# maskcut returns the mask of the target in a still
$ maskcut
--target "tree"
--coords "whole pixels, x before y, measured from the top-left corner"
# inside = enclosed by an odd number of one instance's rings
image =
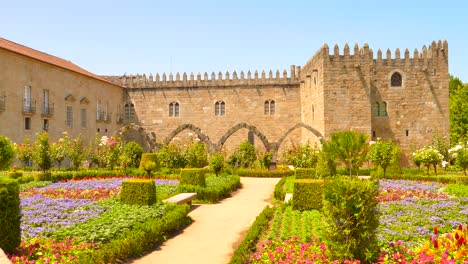
[[[74,169],[78,169],[81,165],[84,159],[85,155],[83,144],[83,140],[80,134],[77,138],[71,140],[67,135],[66,137],[67,155],[69,158],[72,164],[72,168]]]
[[[351,177],[354,173],[357,175],[359,168],[366,159],[367,155],[368,148],[367,139],[367,135],[354,131],[342,131],[340,132],[332,133],[329,140],[323,142],[323,150],[327,152],[346,165],[349,171]]]
[[[438,150],[431,146],[427,147],[425,147],[414,152],[413,155],[413,160],[415,164],[419,164],[423,165],[427,167],[427,175],[429,175],[430,166],[432,165],[434,169],[435,174],[437,174],[437,165],[441,163],[443,159],[443,156]]]
[[[4,170],[8,169],[11,165],[13,161],[14,155],[14,146],[7,137],[1,136],[0,137],[0,170]]]
[[[33,145],[33,153],[32,157],[33,161],[37,164],[38,168],[44,172],[48,171],[50,168],[52,164],[51,156],[50,155],[50,151],[49,138],[47,132],[37,134],[36,140]]]
[[[53,142],[50,146],[50,153],[51,159],[57,162],[59,169],[61,166],[61,164],[66,157],[66,147],[64,143],[64,139],[62,138],[60,138],[58,142]]]
[[[33,148],[30,142],[29,138],[25,138],[27,139],[24,139],[24,143],[17,146],[17,157],[25,166],[29,165],[30,160],[31,161],[33,153]]]
[[[255,148],[253,144],[252,145],[249,141],[245,141],[240,144],[236,150],[230,157],[228,162],[231,167],[238,168],[248,168],[252,167],[254,163],[257,159]]]
[[[202,142],[195,141],[186,148],[185,153],[185,158],[187,161],[187,167],[192,168],[200,168],[204,167],[208,165],[208,152],[205,143],[200,143]]]
[[[399,154],[399,148],[397,144],[390,140],[383,141],[378,139],[376,142],[371,142],[369,151],[368,156],[371,161],[377,166],[380,166],[383,170],[383,176],[386,177],[386,171],[387,167],[398,160]]]
[[[457,142],[468,135],[468,84],[463,84],[460,79],[452,76],[451,75],[449,84],[450,92],[450,134],[452,142]]]
[[[456,165],[463,169],[465,177],[467,175],[466,171],[468,167],[468,142],[463,142],[458,144],[453,148],[449,149],[449,152],[451,156],[454,160]]]
[[[125,144],[123,148],[120,157],[124,156],[128,157],[128,162],[127,166],[130,167],[135,168],[139,166],[142,154],[143,154],[144,150],[138,143],[134,141],[130,141]]]
[[[317,146],[312,146],[308,143],[301,145],[294,145],[284,153],[284,158],[285,162],[292,165],[297,168],[313,168],[317,165],[319,151]]]
[[[210,165],[215,173],[217,177],[222,170],[223,170],[224,166],[225,157],[224,156],[222,153],[214,153],[210,158]]]

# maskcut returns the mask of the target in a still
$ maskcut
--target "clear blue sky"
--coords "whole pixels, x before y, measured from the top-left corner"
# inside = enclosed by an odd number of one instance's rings
[[[447,39],[449,43],[449,72],[468,83],[468,4],[464,1],[357,1],[254,1],[207,1],[203,0],[193,1],[117,1],[100,0],[60,1],[19,1],[2,1],[0,20],[0,36],[27,46],[70,60],[93,73],[111,75],[165,72],[196,72],[284,69],[289,69],[290,64],[303,65],[324,42],[332,46],[337,42],[341,49],[346,42],[361,45],[367,42],[374,51],[399,48],[412,50],[430,44],[432,40]]]

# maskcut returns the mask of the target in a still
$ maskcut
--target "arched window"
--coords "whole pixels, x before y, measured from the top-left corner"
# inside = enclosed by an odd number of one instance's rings
[[[401,87],[402,85],[402,77],[400,73],[398,72],[394,72],[391,77],[391,87]]]
[[[225,102],[223,101],[217,101],[215,104],[215,115],[218,116],[224,116],[225,114]]]
[[[273,100],[267,100],[266,102],[265,100],[264,107],[264,114],[267,115],[274,115],[275,113],[275,101]]]
[[[180,116],[179,115],[179,103],[177,102],[171,102],[169,105],[169,116],[174,117]]]
[[[313,124],[315,120],[315,109],[313,104],[312,106],[312,120]]]
[[[377,102],[375,102],[374,105],[374,116],[380,116],[380,104]]]
[[[124,105],[124,117],[125,119],[129,119],[130,117],[130,107],[128,103]]]
[[[381,116],[386,117],[388,115],[387,112],[387,104],[386,102],[382,102],[380,113]]]
[[[254,145],[254,135],[253,131],[249,131],[248,134],[248,142],[253,145]]]

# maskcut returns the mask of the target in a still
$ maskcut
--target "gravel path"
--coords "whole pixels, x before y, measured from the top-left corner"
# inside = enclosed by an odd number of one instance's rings
[[[165,242],[160,248],[139,259],[132,261],[133,264],[167,263],[176,264],[188,263],[193,264],[223,264],[228,263],[235,249],[240,242],[258,214],[262,211],[264,207],[270,203],[275,184],[280,180],[276,178],[241,178],[243,187],[231,197],[223,200],[221,203],[209,205],[198,205],[189,215],[193,218],[194,222],[181,233]]]

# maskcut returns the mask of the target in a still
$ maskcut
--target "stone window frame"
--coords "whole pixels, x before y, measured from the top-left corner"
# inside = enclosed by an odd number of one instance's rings
[[[124,118],[129,120],[133,119],[135,115],[134,104],[131,102],[126,102],[124,106]]]
[[[389,83],[389,87],[393,89],[405,89],[406,79],[406,77],[403,71],[399,69],[392,70],[389,74],[387,79]],[[394,74],[399,74],[401,77],[401,85],[399,86],[393,86],[392,83],[392,79]]]
[[[383,117],[388,117],[388,103],[386,101],[382,101],[380,108],[380,116]]]
[[[67,128],[73,128],[73,107],[69,105],[67,106],[66,107],[66,124]]]
[[[374,117],[379,117],[380,115],[380,104],[377,100],[373,105],[373,113]]]
[[[169,103],[168,113],[169,117],[179,117],[180,115],[180,106],[179,102],[175,101],[172,101],[174,102]]]
[[[221,100],[219,100],[215,102],[215,116],[225,116],[225,102]]]
[[[271,99],[269,99],[264,102],[264,115],[275,115],[276,109],[276,104],[275,100]]]

